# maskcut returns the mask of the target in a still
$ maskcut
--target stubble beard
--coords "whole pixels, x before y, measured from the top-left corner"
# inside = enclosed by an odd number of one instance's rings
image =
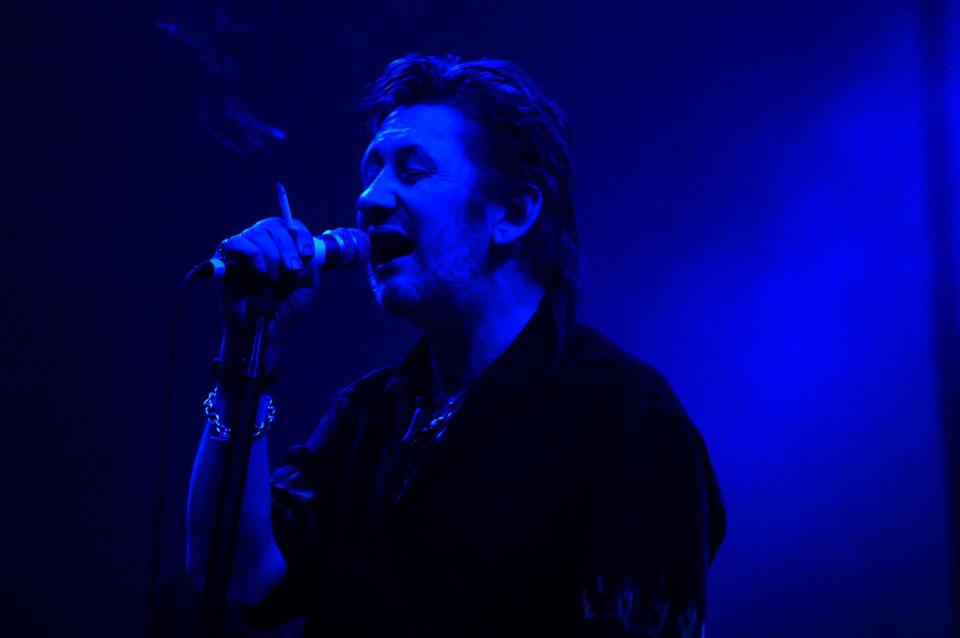
[[[443,266],[430,268],[419,264],[419,276],[413,277],[402,285],[381,281],[374,272],[373,267],[368,267],[368,280],[378,306],[383,310],[423,327],[459,314],[459,310],[469,305],[476,292],[478,281],[489,272],[487,254],[474,250]]]

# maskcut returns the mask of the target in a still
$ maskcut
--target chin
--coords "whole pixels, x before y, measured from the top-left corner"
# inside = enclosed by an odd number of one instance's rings
[[[368,269],[368,278],[377,303],[383,309],[410,322],[423,329],[441,322],[451,320],[460,314],[459,310],[469,305],[469,301],[473,295],[467,274],[471,273],[470,265],[466,265],[453,276],[443,276],[437,272],[409,271],[390,271],[377,276],[372,268]]]
[[[412,319],[420,315],[428,305],[423,289],[414,282],[400,280],[401,278],[395,276],[384,282],[375,275],[371,268],[368,272],[369,283],[377,303],[383,310],[399,316]]]

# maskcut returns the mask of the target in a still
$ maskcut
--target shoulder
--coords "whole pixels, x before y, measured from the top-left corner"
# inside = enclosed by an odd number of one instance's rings
[[[656,368],[625,350],[592,328],[579,324],[572,327],[567,337],[561,365],[564,391],[589,415],[585,423],[602,450],[606,448],[607,459],[621,459],[620,468],[630,472],[646,468],[658,471],[666,463],[685,468],[692,473],[701,474],[700,465],[708,464],[704,441],[666,378]]]
[[[589,427],[599,441],[606,488],[618,503],[628,495],[662,504],[674,511],[684,503],[699,512],[709,524],[709,551],[712,558],[725,535],[726,519],[721,495],[706,445],[697,427],[693,424],[668,381],[656,368],[628,352],[594,329],[577,323],[568,330],[561,362],[562,385],[588,407],[593,418],[589,419]]]
[[[558,373],[564,384],[573,384],[579,394],[594,403],[601,403],[604,408],[624,411],[634,414],[671,416],[687,421],[687,415],[670,384],[659,370],[624,349],[609,338],[591,327],[579,323],[571,326],[566,336]]]

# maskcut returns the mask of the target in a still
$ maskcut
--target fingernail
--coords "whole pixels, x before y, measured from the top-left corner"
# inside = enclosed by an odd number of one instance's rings
[[[297,258],[291,257],[287,261],[288,268],[292,270],[296,270],[300,269],[301,265],[301,261]]]
[[[262,273],[266,273],[267,269],[265,260],[261,257],[258,257],[256,264],[256,268],[258,272]]]

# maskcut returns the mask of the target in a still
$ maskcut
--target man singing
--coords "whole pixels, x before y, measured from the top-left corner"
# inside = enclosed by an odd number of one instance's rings
[[[725,519],[716,481],[702,440],[662,376],[573,318],[578,294],[578,245],[571,191],[570,128],[563,114],[518,67],[506,62],[409,55],[389,64],[363,103],[371,138],[360,162],[363,190],[358,199],[356,224],[372,238],[369,280],[380,307],[414,324],[424,335],[400,363],[371,373],[340,392],[308,441],[292,450],[270,478],[264,427],[258,430],[252,452],[230,592],[253,626],[271,626],[304,615],[306,636],[701,636],[704,619],[707,569],[724,535]],[[187,563],[192,577],[201,582],[209,553],[209,536],[226,444],[212,425],[231,423],[230,405],[250,328],[245,314],[250,289],[230,279],[222,287],[224,322],[219,384],[208,402],[208,425],[198,451],[190,490]],[[222,243],[220,252],[272,282],[299,285],[278,310],[281,320],[265,356],[269,373],[275,370],[282,325],[304,307],[316,278],[312,238],[305,226],[270,217]],[[260,400],[266,415],[268,388]]]

